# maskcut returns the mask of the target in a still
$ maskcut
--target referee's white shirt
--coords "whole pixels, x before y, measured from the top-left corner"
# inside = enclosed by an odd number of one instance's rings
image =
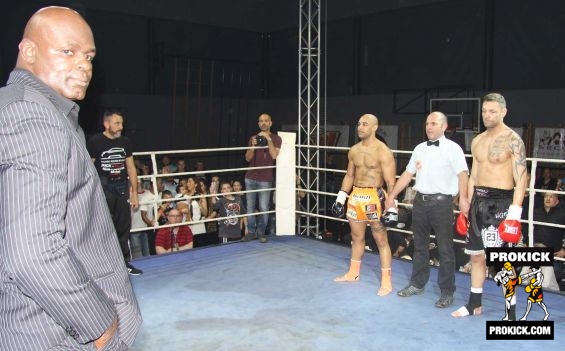
[[[467,163],[462,148],[456,143],[443,136],[439,139],[439,146],[432,145],[428,146],[426,141],[417,145],[414,150],[405,171],[416,175],[416,179],[414,189],[423,194],[444,194],[455,195],[459,193],[458,178],[458,174],[463,171],[468,171]]]

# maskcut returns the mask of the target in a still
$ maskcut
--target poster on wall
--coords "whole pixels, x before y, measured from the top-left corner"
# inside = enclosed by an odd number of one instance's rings
[[[535,128],[533,156],[537,158],[556,159],[565,159],[565,128]]]

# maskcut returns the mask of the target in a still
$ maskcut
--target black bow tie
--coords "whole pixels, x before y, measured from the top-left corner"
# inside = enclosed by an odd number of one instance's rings
[[[427,142],[427,146],[432,146],[430,145],[439,146],[439,140],[433,141],[428,140]]]

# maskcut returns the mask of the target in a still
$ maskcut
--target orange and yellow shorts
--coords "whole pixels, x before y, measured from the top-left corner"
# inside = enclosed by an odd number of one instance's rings
[[[383,188],[365,187],[356,187],[354,186],[347,203],[347,209],[346,216],[349,220],[358,221],[375,221],[379,220],[383,212],[384,202],[386,198],[386,193]]]

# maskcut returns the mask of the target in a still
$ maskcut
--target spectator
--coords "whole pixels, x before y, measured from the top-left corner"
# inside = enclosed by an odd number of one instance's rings
[[[233,191],[234,192],[238,193],[237,196],[240,196],[243,204],[246,209],[247,207],[246,196],[243,194],[244,188],[241,181],[237,180],[232,180],[231,183]]]
[[[565,238],[565,229],[538,224],[534,226],[533,240],[536,247],[551,247],[557,257],[564,256],[565,250],[563,246],[563,241]],[[544,198],[543,207],[534,209],[533,216],[534,221],[554,224],[565,225],[565,210],[559,204],[559,198],[557,193],[544,193]],[[546,267],[542,267],[542,271],[544,276],[543,287],[553,290],[559,290],[559,288],[556,277],[561,278],[561,261],[556,260],[554,264],[554,269],[546,269]],[[522,269],[523,273],[529,271]]]
[[[211,178],[209,192],[210,194],[214,194],[214,195],[218,193],[220,184],[220,177],[216,175],[213,175]],[[231,184],[230,185],[231,187]]]
[[[159,225],[163,225],[167,223],[167,217],[170,210],[173,209],[173,203],[170,201],[164,201],[166,202],[161,202],[158,209],[157,222]],[[162,190],[160,198],[163,200],[169,200],[173,198],[171,192],[167,190]]]
[[[282,144],[282,140],[280,136],[271,132],[272,122],[271,116],[267,114],[261,114],[258,119],[259,133],[250,137],[248,143],[249,148],[245,154],[245,159],[249,164],[250,167],[262,167],[273,166],[278,155]],[[261,169],[251,169],[246,172],[245,179],[245,186],[247,190],[262,190],[258,192],[247,193],[247,213],[251,214],[256,211],[263,212],[269,211],[270,199],[270,191],[264,190],[272,187],[274,176],[273,168],[263,168]],[[269,213],[265,213],[260,215],[248,216],[248,232],[242,240],[247,241],[258,238],[261,243],[265,243],[269,240],[265,236],[269,219]],[[254,148],[260,146],[265,146],[259,150]]]
[[[397,235],[389,239],[391,251],[395,251],[391,254],[395,257],[399,257],[407,260],[411,260],[414,253],[414,240],[412,240],[412,234],[406,233],[402,235],[402,241],[398,242],[393,241],[398,239]],[[393,231],[390,229],[389,233]],[[392,248],[397,247],[394,249]]]
[[[178,186],[181,186],[186,187],[187,179],[186,177],[182,177],[178,179]],[[177,190],[177,195],[179,195],[178,191]]]
[[[182,173],[187,172],[186,165],[186,163],[184,159],[179,159],[177,162],[177,168],[176,172],[178,173]]]
[[[542,174],[541,178],[536,179],[535,185],[535,189],[540,190],[557,190],[557,179],[553,176],[551,168],[545,168],[542,170]],[[536,193],[534,200],[534,208],[540,208],[544,206],[544,193]]]
[[[141,256],[148,256],[150,255],[148,239],[148,234],[145,230],[143,231],[138,231],[130,233],[131,247],[135,248],[140,250]],[[148,228],[143,219],[141,213],[142,209],[140,205],[139,207],[131,209],[131,224],[132,229]],[[146,196],[149,195],[150,199],[154,199],[152,195],[148,190],[144,189],[141,179],[138,179],[137,194],[138,192],[138,200],[141,202],[149,200]],[[132,253],[132,258],[135,258],[133,251]]]
[[[210,195],[209,190],[208,192],[208,187],[205,181],[201,179],[197,179],[196,184],[196,189],[198,194],[203,195]],[[211,197],[206,197],[204,198],[207,204],[205,207],[210,208],[211,203],[212,199]]]
[[[188,225],[180,225],[172,227],[161,228],[157,231],[155,243],[155,250],[158,255],[171,252],[188,250],[193,248],[193,234]],[[167,215],[167,224],[177,224],[181,223],[182,215],[177,209],[171,209]]]
[[[194,169],[195,172],[200,172],[193,175],[195,178],[204,180],[205,182],[207,179],[206,175],[204,172],[205,168],[204,166],[204,162],[200,161],[197,161],[195,164]]]
[[[161,178],[156,178],[156,185],[158,193],[158,197],[160,198],[162,193],[165,189],[163,182]]]
[[[565,176],[562,177],[557,180],[557,185],[556,189],[559,191],[565,191]]]
[[[204,197],[194,198],[203,195],[198,192],[196,179],[192,176],[187,178],[187,182],[186,187],[187,190],[186,195],[189,199],[189,221],[199,221],[205,218],[208,212],[208,207],[206,198]],[[206,233],[205,223],[197,223],[195,224],[191,224],[190,227],[194,235]]]
[[[164,189],[170,191],[173,197],[177,197],[177,188],[178,184],[177,184],[172,176],[167,176],[169,177],[164,177],[160,178],[162,182],[162,187],[163,185]],[[170,174],[171,172],[167,165],[166,166],[162,168],[162,174]]]
[[[235,194],[234,195],[240,198],[244,208],[247,209],[247,199],[245,195],[243,193],[243,187],[242,182],[236,179],[237,180],[232,180],[230,183],[232,187],[232,190]],[[247,224],[246,226],[242,231],[242,236],[246,234],[247,230]],[[246,217],[246,221],[247,223],[247,219]]]
[[[204,223],[206,232],[212,241],[217,242],[218,229],[216,221],[211,221]],[[202,179],[197,179],[197,192],[201,195],[211,195],[208,190],[206,182]],[[202,219],[209,218],[210,210],[212,207],[212,196],[203,198],[206,202],[207,214],[209,215],[202,215]],[[219,185],[219,176],[212,176],[212,185]]]
[[[176,188],[177,195],[175,196],[178,200],[174,202],[174,206],[181,212],[182,216],[182,222],[190,221],[190,215],[189,210],[190,212],[189,200],[188,200],[186,183],[184,184],[179,184]]]
[[[155,206],[154,202],[160,197],[154,194],[152,185],[146,189],[139,199],[140,203],[140,211],[141,217],[143,221],[147,227],[152,227],[157,225],[155,211]],[[147,233],[149,252],[150,255],[155,255],[155,230],[152,228],[147,228],[146,233]],[[157,204],[157,209],[159,208],[159,204]],[[159,188],[159,184],[157,187]]]
[[[177,167],[171,160],[169,156],[167,155],[163,155],[161,161],[162,167],[160,168],[167,168],[166,169],[168,172],[165,173],[176,173],[178,168]]]
[[[219,236],[224,244],[231,239],[239,239],[246,225],[246,217],[234,217],[245,213],[245,209],[239,196],[232,194],[226,194],[232,192],[233,190],[229,182],[225,181],[220,183],[220,189],[222,196],[217,199],[214,196],[213,201],[211,218],[218,217],[225,217],[218,220],[219,228]]]
[[[151,175],[151,167],[145,162],[141,160],[135,160],[136,164],[137,172],[138,175],[145,176]],[[147,189],[152,186],[151,183],[151,179],[149,178],[145,178],[142,180],[142,184],[145,189]]]
[[[177,169],[176,169],[175,173],[183,173],[187,172],[185,160],[183,159],[179,159],[176,164]],[[174,181],[176,184],[180,184],[181,179],[184,177],[186,177],[186,175],[179,175],[174,178]]]

